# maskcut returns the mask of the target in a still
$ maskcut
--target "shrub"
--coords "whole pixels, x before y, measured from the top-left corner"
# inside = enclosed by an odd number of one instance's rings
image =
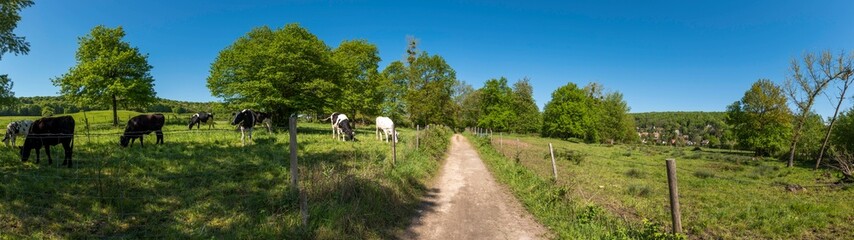
[[[567,160],[576,164],[576,165],[580,165],[580,163],[584,161],[587,155],[583,153],[578,151],[572,150],[557,150],[555,153],[555,157],[556,159],[560,159]]]
[[[429,155],[432,159],[437,160],[441,160],[444,156],[450,143],[450,138],[453,133],[453,131],[448,127],[440,125],[432,125],[420,133],[420,148]]]
[[[701,169],[696,171],[695,170],[694,175],[695,177],[703,179],[715,177],[715,173],[709,170],[703,169]]]
[[[652,191],[652,190],[649,186],[645,185],[632,184],[634,185],[629,185],[627,189],[627,194],[634,196],[641,197],[646,197],[651,195]]]
[[[646,174],[643,172],[634,168],[632,168],[625,173],[626,176],[633,178],[643,178]]]

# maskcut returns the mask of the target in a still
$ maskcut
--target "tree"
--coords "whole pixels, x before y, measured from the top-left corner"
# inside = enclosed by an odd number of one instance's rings
[[[630,109],[627,104],[623,99],[623,95],[618,92],[612,92],[605,95],[600,105],[601,107],[600,125],[600,129],[598,130],[603,140],[608,140],[612,145],[615,141],[620,142],[634,141],[637,137],[635,129],[634,119],[627,113]]]
[[[0,3],[0,60],[5,53],[26,54],[29,52],[29,43],[27,42],[25,37],[18,36],[12,32],[17,26],[17,22],[21,20],[19,13],[22,9],[33,5],[33,1],[29,0],[5,0]]]
[[[456,126],[455,123],[454,113],[458,110],[452,99],[453,93],[453,87],[457,84],[456,73],[446,62],[441,56],[435,55],[430,55],[426,52],[421,52],[409,67],[408,83],[409,87],[406,98],[408,110],[411,121],[415,124],[423,125],[430,124],[443,124],[447,126]]]
[[[512,131],[522,133],[530,133],[539,131],[541,129],[542,119],[542,115],[533,97],[533,89],[530,84],[530,80],[526,77],[517,81],[513,86],[513,101],[512,108],[516,113],[516,117],[513,122],[511,129]]]
[[[732,126],[732,130],[742,148],[755,151],[756,155],[764,156],[774,154],[783,149],[787,138],[791,132],[792,116],[786,103],[787,99],[781,88],[769,80],[765,79],[760,79],[746,92],[741,100],[735,102],[727,108],[726,123]]]
[[[9,105],[16,102],[16,98],[14,96],[14,92],[12,91],[13,83],[8,77],[8,75],[2,74],[4,75],[0,75],[0,105],[8,106]]]
[[[594,142],[599,139],[596,130],[596,116],[594,112],[593,101],[588,93],[581,89],[575,84],[571,82],[559,88],[552,93],[552,98],[544,107],[543,120],[541,135],[547,137],[570,138],[578,138],[583,139],[588,142]]]
[[[832,130],[832,139],[833,145],[836,149],[844,151],[854,151],[854,106],[841,114],[838,118],[837,123],[837,127]]]
[[[839,73],[834,72],[832,66],[832,54],[828,51],[824,51],[818,60],[814,54],[810,53],[803,55],[803,66],[807,69],[803,70],[798,60],[793,59],[791,63],[791,76],[786,79],[786,92],[796,106],[798,111],[794,127],[789,150],[789,155],[787,167],[792,167],[796,151],[803,127],[808,117],[817,96],[822,93],[831,81],[836,78]]]
[[[841,53],[836,60],[833,67],[839,74],[837,80],[843,85],[837,89],[839,89],[839,95],[837,104],[835,110],[825,134],[825,136],[816,162],[815,169],[819,168],[821,161],[826,149],[841,106],[846,97],[847,91],[854,81],[854,63],[854,51],[847,58],[844,53]]]
[[[59,77],[52,79],[53,84],[60,87],[62,95],[82,105],[111,103],[113,114],[113,124],[118,125],[117,107],[120,102],[123,106],[136,107],[143,107],[156,100],[153,79],[150,74],[152,67],[147,61],[148,56],[141,54],[139,50],[123,40],[125,33],[122,27],[110,28],[103,26],[95,26],[88,35],[79,38],[79,47],[75,57],[77,61],[76,65],[70,68],[68,72]]]
[[[352,41],[344,41],[332,53],[333,58],[337,64],[339,64],[342,70],[343,89],[340,101],[342,110],[347,110],[354,115],[350,116],[355,118],[357,113],[373,115],[378,115],[380,111],[380,106],[383,97],[381,89],[381,82],[378,71],[378,64],[380,60],[376,46],[364,40],[354,40]]]
[[[299,111],[321,112],[332,105],[342,93],[341,87],[345,86],[342,82],[341,67],[332,59],[332,53],[327,45],[307,30],[296,24],[290,24],[276,30],[265,27],[255,28],[221,51],[211,66],[210,74],[207,79],[207,85],[213,96],[223,99],[226,104],[241,108],[254,108],[271,112],[279,116],[286,116]]]
[[[408,92],[408,82],[407,69],[401,61],[395,61],[391,63],[382,71],[380,81],[381,91],[384,98],[381,104],[381,111],[382,115],[387,116],[392,119],[395,123],[400,123],[407,119],[403,118],[407,115],[407,110],[405,98]]]
[[[458,128],[463,128],[476,125],[477,123],[478,116],[480,116],[479,110],[480,104],[478,99],[475,105],[475,94],[477,91],[470,85],[463,81],[458,81],[454,88],[454,94],[452,98],[454,102],[458,107],[456,114],[456,123]]]
[[[517,117],[513,109],[512,89],[508,86],[506,78],[502,77],[498,79],[491,79],[486,81],[483,88],[480,89],[480,110],[481,114],[477,122],[479,127],[500,131],[508,131],[513,121]]]

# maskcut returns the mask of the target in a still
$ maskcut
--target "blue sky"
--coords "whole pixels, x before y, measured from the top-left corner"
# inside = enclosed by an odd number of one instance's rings
[[[826,49],[854,51],[854,1],[848,1],[565,1],[549,2],[527,1],[140,1],[71,1],[49,0],[39,2],[23,11],[16,33],[26,37],[31,44],[31,53],[20,56],[5,54],[0,62],[0,73],[11,75],[16,96],[57,95],[58,90],[49,80],[64,73],[73,65],[78,37],[87,34],[95,25],[123,26],[127,34],[125,40],[149,55],[158,97],[190,101],[215,101],[205,85],[211,63],[220,51],[254,27],[266,25],[277,28],[289,23],[299,23],[334,48],[343,40],[366,39],[380,47],[381,69],[392,61],[403,59],[408,34],[420,39],[420,49],[444,57],[456,71],[458,78],[478,88],[488,79],[504,76],[513,81],[527,76],[532,80],[535,99],[541,108],[549,100],[551,92],[568,82],[584,85],[592,81],[600,82],[609,90],[621,91],[633,112],[664,111],[723,111],[727,105],[741,98],[745,90],[760,77],[783,83],[791,58]],[[832,113],[831,103],[823,96],[816,110],[825,117]]]

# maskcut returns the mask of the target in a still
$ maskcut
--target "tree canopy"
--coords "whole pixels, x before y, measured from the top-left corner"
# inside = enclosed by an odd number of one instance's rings
[[[582,89],[575,84],[571,82],[553,91],[551,100],[545,105],[543,115],[544,120],[541,133],[545,137],[572,138],[576,138],[591,142],[598,141],[599,137],[597,131],[596,116],[593,99]]]
[[[330,111],[341,111],[348,110],[355,115],[356,112],[371,115],[376,115],[381,113],[381,104],[383,100],[383,82],[378,72],[378,66],[380,59],[377,47],[375,45],[363,40],[354,40],[352,41],[344,41],[332,52],[333,60],[341,67],[342,91],[342,97],[340,102],[343,109]]]
[[[21,9],[31,6],[34,2],[31,0],[5,0],[0,2],[0,59],[2,59],[2,55],[7,53],[22,54],[27,54],[29,51],[29,44],[24,37],[16,35],[13,31],[16,27],[21,18],[19,13]]]
[[[739,147],[754,150],[757,155],[768,155],[777,154],[786,147],[787,141],[791,134],[793,117],[791,112],[786,104],[787,99],[781,88],[769,80],[765,79],[760,79],[751,86],[740,101],[736,101],[728,107],[726,120],[727,124],[731,125],[734,133],[739,139]]]
[[[66,73],[59,77],[52,79],[53,84],[60,87],[60,92],[69,99],[83,105],[94,104],[111,104],[114,112],[114,124],[118,125],[118,119],[115,113],[119,104],[125,107],[143,107],[155,100],[154,80],[150,74],[152,66],[148,64],[147,55],[142,54],[139,50],[123,40],[125,33],[122,27],[110,28],[103,26],[95,26],[88,35],[79,38],[79,47],[75,56],[77,63]]]

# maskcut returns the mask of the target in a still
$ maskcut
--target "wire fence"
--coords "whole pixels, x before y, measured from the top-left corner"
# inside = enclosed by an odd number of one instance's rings
[[[166,139],[165,147],[151,147],[124,149],[119,146],[119,137],[127,134],[140,135],[145,132],[121,132],[30,135],[27,139],[54,138],[74,138],[73,168],[58,167],[63,153],[61,148],[52,147],[53,166],[21,164],[17,151],[1,152],[5,159],[0,162],[0,236],[25,237],[37,236],[67,238],[193,238],[216,235],[216,219],[227,219],[233,216],[251,216],[245,209],[263,209],[275,214],[281,214],[284,209],[292,208],[295,201],[282,201],[290,198],[287,183],[288,170],[275,155],[284,155],[289,150],[268,144],[246,149],[239,146],[239,132],[231,129],[210,130],[182,130],[162,131]],[[187,224],[197,232],[187,232],[174,227]],[[245,217],[238,222],[254,222],[257,218]],[[198,143],[201,139],[210,144]],[[202,230],[210,227],[207,234]]]

